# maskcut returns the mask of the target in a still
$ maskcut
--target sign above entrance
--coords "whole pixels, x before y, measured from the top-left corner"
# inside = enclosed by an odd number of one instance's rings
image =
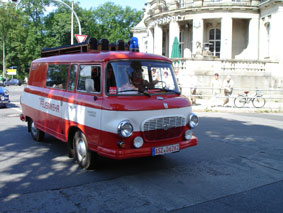
[[[76,40],[77,38],[78,43],[82,43],[86,40],[87,36],[88,35],[83,35],[75,34]]]
[[[156,20],[151,22],[149,25],[150,26],[158,25],[163,24],[170,23],[168,22],[175,21],[181,21],[185,20],[185,15],[177,15],[175,16],[169,16],[162,18]]]

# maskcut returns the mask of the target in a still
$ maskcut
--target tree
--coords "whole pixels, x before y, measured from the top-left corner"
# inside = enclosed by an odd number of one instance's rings
[[[110,42],[114,42],[120,39],[129,40],[132,35],[130,29],[140,22],[142,14],[142,11],[138,11],[129,7],[124,8],[120,6],[118,6],[111,2],[107,2],[95,10],[92,11],[92,20],[94,20],[97,25],[97,29],[94,32],[96,37],[101,38],[108,38]]]
[[[12,34],[13,35],[13,30],[17,29],[17,26],[20,20],[20,15],[18,14],[14,4],[8,3],[0,3],[0,15],[1,13],[0,20],[0,35],[2,46],[2,56],[3,76],[6,77],[6,57],[10,57],[13,52],[12,52],[6,56],[7,49],[8,49],[6,44],[8,43],[7,40],[10,40]]]
[[[17,73],[21,79],[27,75],[31,61],[39,57],[43,47],[53,47],[66,45],[70,45],[71,23],[71,13],[70,9],[61,4],[57,4],[58,8],[54,12],[46,13],[46,7],[55,2],[52,0],[21,0],[16,9],[15,4],[4,4],[0,3],[0,46],[1,50],[0,55],[3,59],[1,63],[4,71],[6,67],[17,66]],[[74,4],[74,9],[79,17],[81,22],[82,32],[90,37],[95,37],[98,39],[107,38],[110,42],[114,42],[120,39],[127,41],[131,36],[130,29],[141,21],[142,12],[129,7],[123,8],[112,3],[106,3],[101,6],[96,8],[86,9],[81,8],[79,4]],[[74,33],[78,33],[78,24],[74,20]],[[70,0],[64,0],[65,3],[71,5]]]
[[[61,4],[57,4],[58,8],[57,10],[48,14],[45,18],[45,26],[46,32],[45,30],[46,45],[49,47],[53,47],[57,46],[68,45],[70,44],[71,36],[71,10],[65,6]],[[82,14],[86,11],[82,9],[81,9],[78,4],[74,4],[74,9],[79,17],[82,17]],[[79,33],[78,29],[78,25],[75,18],[74,19],[74,34],[78,34]],[[65,3],[70,5],[71,7],[71,2],[65,1]]]

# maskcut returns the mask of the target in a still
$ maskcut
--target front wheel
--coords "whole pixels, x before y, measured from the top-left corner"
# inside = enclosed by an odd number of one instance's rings
[[[94,153],[88,149],[88,146],[87,141],[85,136],[81,131],[77,131],[75,134],[73,141],[73,145],[75,156],[76,161],[78,162],[79,166],[85,169],[89,169],[94,167],[94,161],[95,153]]]
[[[255,97],[253,101],[252,102],[254,107],[257,108],[261,108],[265,105],[266,101],[263,97]]]
[[[234,99],[234,105],[238,108],[242,108],[246,103],[247,102],[246,97],[245,97],[241,95],[240,95]]]
[[[44,138],[44,132],[35,127],[35,125],[32,119],[31,118],[28,122],[28,130],[30,131],[32,138],[36,141],[42,141]]]

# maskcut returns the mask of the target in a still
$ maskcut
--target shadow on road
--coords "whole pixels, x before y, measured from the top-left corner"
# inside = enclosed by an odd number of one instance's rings
[[[182,151],[178,153],[172,154],[162,157],[152,157],[135,159],[131,159],[119,161],[107,159],[103,159],[102,164],[98,170],[94,171],[85,171],[78,167],[73,161],[67,157],[67,149],[66,144],[59,141],[52,137],[47,135],[44,142],[36,142],[32,140],[25,126],[18,126],[1,132],[0,137],[0,164],[3,165],[0,172],[0,200],[3,204],[17,198],[18,194],[23,194],[48,190],[53,190],[77,186],[85,184],[115,179],[125,176],[132,175],[137,179],[142,175],[150,174],[161,171],[164,175],[169,174],[182,175],[188,183],[207,179],[211,176],[216,177],[221,177],[217,187],[221,187],[223,176],[228,179],[238,175],[236,170],[226,172],[230,169],[223,170],[227,165],[225,161],[228,159],[232,163],[238,164],[241,170],[245,163],[242,159],[259,160],[259,164],[278,170],[282,176],[283,170],[283,154],[282,129],[261,125],[252,125],[249,123],[221,118],[201,117],[199,127],[194,131],[199,140],[199,145]],[[218,169],[213,166],[217,160]],[[158,179],[160,176],[153,176],[151,178]],[[235,187],[235,191],[239,190]]]

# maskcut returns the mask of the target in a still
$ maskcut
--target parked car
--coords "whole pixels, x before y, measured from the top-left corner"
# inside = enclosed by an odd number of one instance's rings
[[[5,83],[6,79],[1,77],[0,78],[0,86],[5,86]]]
[[[6,108],[8,103],[10,102],[9,97],[9,91],[5,88],[4,87],[0,87],[0,107],[4,107]]]
[[[6,86],[15,85],[21,86],[22,82],[20,80],[13,78],[14,79],[7,80],[5,83]]]

